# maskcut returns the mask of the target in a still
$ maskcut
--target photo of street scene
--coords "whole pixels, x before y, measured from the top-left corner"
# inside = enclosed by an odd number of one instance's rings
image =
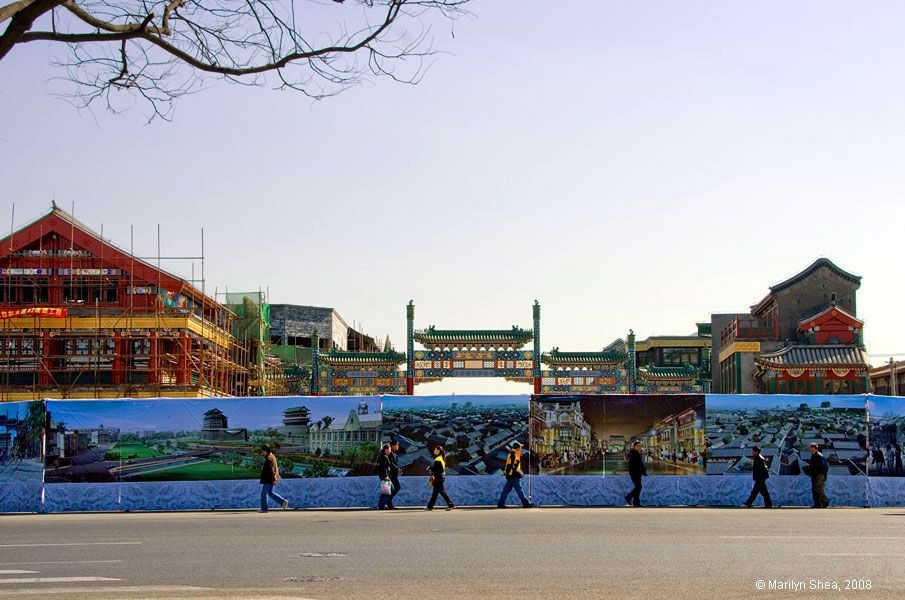
[[[528,465],[528,396],[457,396],[384,396],[383,413],[383,441],[388,442],[393,439],[400,441],[399,465],[403,475],[427,475],[433,460],[433,448],[441,444],[446,451],[447,475],[469,475],[500,474],[503,470],[511,443],[516,441],[523,445],[522,462]]]
[[[538,395],[531,399],[531,444],[536,463],[532,463],[532,470],[539,473],[573,475],[627,475],[628,454],[634,441],[641,441],[641,452],[649,475],[698,475],[704,473],[706,459],[704,455],[705,446],[704,429],[705,416],[704,397],[700,395],[631,396],[627,395],[584,396],[554,396]]]
[[[281,476],[285,478],[349,476],[371,474],[379,447],[381,420],[380,398],[306,397],[261,397],[256,398],[48,401],[49,425],[45,452],[46,482],[177,481],[239,479],[258,479],[262,465],[261,446],[267,444],[276,450]]]
[[[870,396],[868,402],[869,426],[869,456],[867,468],[869,476],[892,476],[899,477],[903,476],[902,446],[905,442],[905,402],[900,398],[884,396]]]
[[[42,401],[0,403],[0,484],[11,482],[32,483],[41,483],[43,466],[41,458],[41,430],[44,425],[44,409]]]
[[[859,396],[819,396],[785,395],[752,397],[748,396],[708,395],[707,400],[706,434],[708,443],[707,475],[751,474],[751,447],[759,446],[772,475],[804,475],[804,467],[810,462],[809,443],[816,442],[829,463],[829,476],[865,475],[867,466],[867,417],[865,399]]]

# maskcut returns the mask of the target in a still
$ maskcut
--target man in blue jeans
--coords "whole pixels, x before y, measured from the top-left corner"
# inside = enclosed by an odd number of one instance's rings
[[[523,507],[528,508],[533,507],[524,494],[521,487],[520,480],[523,476],[521,465],[521,444],[518,442],[514,442],[508,455],[503,475],[504,474],[506,481],[496,508],[506,508],[506,501],[510,493],[514,489],[522,503]]]
[[[262,453],[264,460],[260,477],[260,483],[262,484],[260,512],[264,513],[268,512],[268,496],[276,502],[284,509],[288,509],[288,501],[277,494],[273,492],[273,488],[280,480],[277,461],[269,445],[265,444],[262,447]]]

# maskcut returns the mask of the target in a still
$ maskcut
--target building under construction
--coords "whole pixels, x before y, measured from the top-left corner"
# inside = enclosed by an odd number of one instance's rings
[[[55,206],[51,211],[0,241],[0,401],[47,398],[188,397],[244,395],[254,391],[249,379],[250,351],[255,346],[237,342],[235,335],[236,314],[207,295],[192,282],[167,272],[145,260],[111,243]]]

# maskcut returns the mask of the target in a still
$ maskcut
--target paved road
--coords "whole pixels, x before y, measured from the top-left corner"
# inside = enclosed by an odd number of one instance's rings
[[[905,593],[905,509],[855,509],[807,510],[552,508],[548,509],[460,509],[453,511],[272,511],[267,514],[236,512],[0,516],[0,598],[281,598],[347,599],[470,598],[671,598],[901,598]],[[809,589],[812,578],[845,585],[845,579],[869,580],[871,590],[829,592]],[[756,591],[756,580],[804,581],[805,591]]]

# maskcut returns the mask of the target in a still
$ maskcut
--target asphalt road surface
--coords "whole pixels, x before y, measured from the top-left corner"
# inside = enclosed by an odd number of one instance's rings
[[[493,510],[483,509],[368,511],[304,511],[43,515],[0,515],[0,598],[309,598],[313,599],[504,598],[671,598],[905,598],[905,509],[678,509],[558,508]]]

